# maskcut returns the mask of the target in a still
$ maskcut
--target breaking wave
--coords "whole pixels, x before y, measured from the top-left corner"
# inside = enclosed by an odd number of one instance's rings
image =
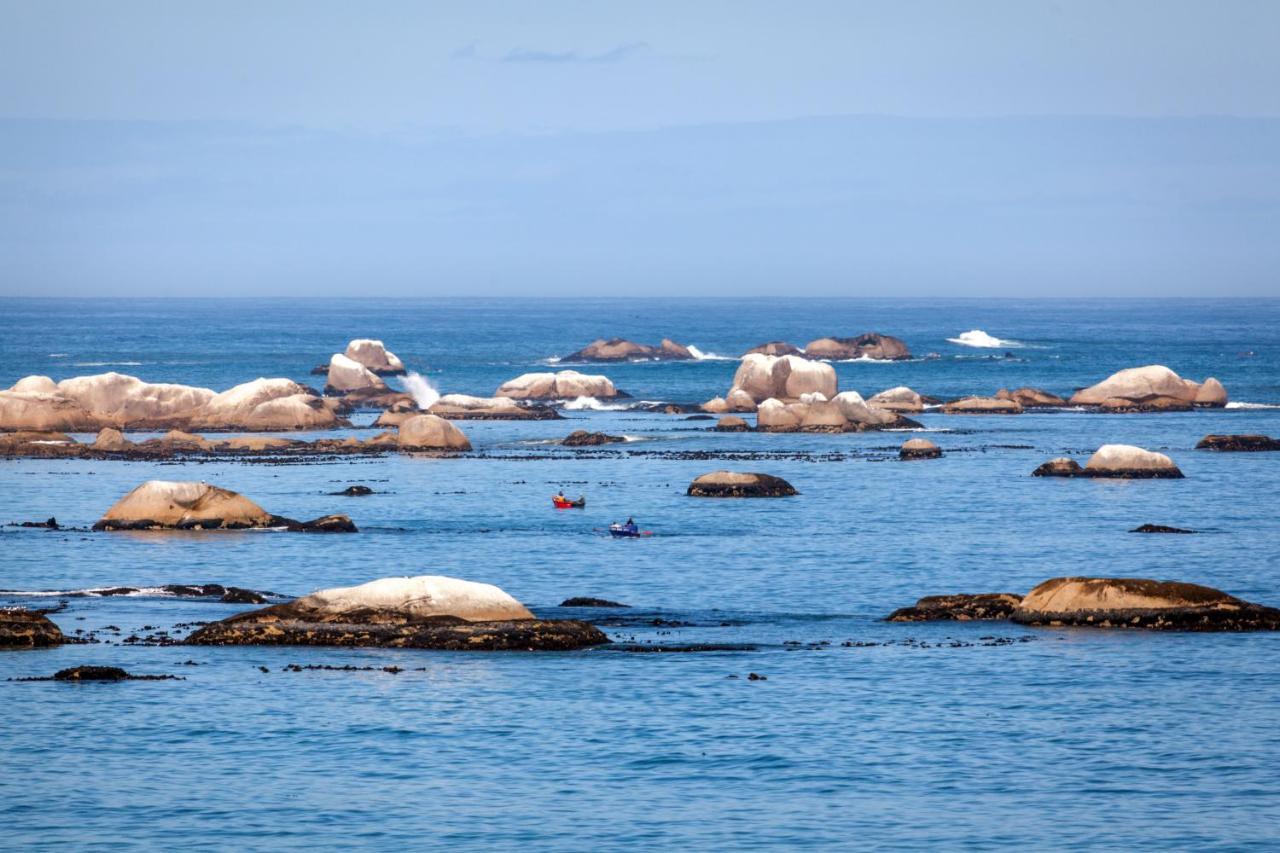
[[[1020,347],[1024,345],[1018,341],[1001,339],[990,335],[982,330],[976,329],[960,333],[957,337],[947,339],[947,341],[960,345],[978,348],[1003,348]]]
[[[1274,404],[1231,401],[1225,404],[1226,409],[1256,410],[1263,409],[1280,409],[1280,404]]]
[[[424,411],[440,399],[440,394],[438,390],[430,380],[416,372],[408,372],[403,379],[404,387],[413,397],[419,408]]]
[[[586,396],[580,396],[563,404],[563,409],[574,411],[621,411],[629,408],[628,404],[612,403],[604,403],[594,397]]]
[[[737,361],[737,358],[730,356],[725,356],[714,353],[704,353],[697,347],[693,345],[688,345],[687,348],[696,361]]]
[[[79,362],[71,363],[75,367],[91,367],[114,366],[141,366],[145,363],[141,361],[121,360],[123,361],[97,361]]]

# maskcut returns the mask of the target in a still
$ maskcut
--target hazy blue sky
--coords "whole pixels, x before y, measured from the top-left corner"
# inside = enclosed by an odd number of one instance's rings
[[[0,0],[0,294],[298,293],[597,293],[1022,294],[1277,293],[1280,247],[1280,3],[1065,0],[1061,2],[557,2],[20,2]]]

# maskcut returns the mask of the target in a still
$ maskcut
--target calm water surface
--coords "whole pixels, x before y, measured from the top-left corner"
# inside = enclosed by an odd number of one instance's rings
[[[1280,301],[509,301],[1,301],[0,387],[34,372],[61,378],[110,370],[221,389],[262,375],[299,378],[354,336],[376,336],[446,392],[489,394],[501,382],[601,336],[672,337],[713,355],[735,356],[756,343],[878,330],[903,337],[920,359],[898,364],[838,363],[841,387],[869,394],[900,383],[942,397],[1033,384],[1064,395],[1126,366],[1161,362],[1192,378],[1219,377],[1242,408],[1135,417],[1062,412],[1003,417],[920,416],[947,456],[925,463],[895,461],[902,434],[798,435],[714,434],[707,422],[633,411],[569,411],[564,422],[462,424],[481,458],[394,458],[287,466],[22,460],[0,462],[0,521],[56,516],[65,525],[85,526],[145,478],[204,479],[243,492],[273,512],[300,518],[347,511],[362,529],[358,536],[315,537],[272,533],[108,534],[0,529],[0,588],[0,604],[53,605],[64,591],[105,586],[211,581],[293,594],[390,575],[442,573],[498,584],[544,616],[583,615],[557,606],[567,596],[596,595],[633,604],[631,611],[587,611],[614,639],[648,643],[736,643],[753,650],[709,653],[466,654],[377,650],[130,647],[122,637],[230,615],[242,607],[162,597],[74,598],[54,619],[66,630],[101,631],[108,643],[0,655],[0,680],[92,662],[184,676],[186,681],[88,685],[0,682],[0,824],[12,849],[418,847],[571,849],[820,847],[1273,848],[1280,837],[1280,637],[1034,630],[1001,624],[887,625],[881,617],[927,593],[1025,590],[1055,574],[1141,576],[1199,581],[1261,603],[1280,604],[1280,454],[1212,454],[1192,449],[1206,432],[1280,432]],[[1127,442],[1169,453],[1188,475],[1181,481],[1105,482],[1040,480],[1027,475],[1042,460]],[[711,358],[693,363],[608,366],[600,369],[640,400],[700,401],[727,391],[736,361]],[[785,476],[802,494],[779,501],[703,502],[683,495],[691,477],[724,466]],[[546,443],[579,427],[629,435],[637,440],[573,458]],[[614,542],[593,530],[631,514],[655,537]],[[404,667],[406,672],[281,672],[289,663]],[[546,498],[558,488],[589,496],[586,512],[554,512]],[[1144,521],[1195,528],[1198,536],[1145,537],[1126,532]],[[990,351],[947,341],[977,327],[1011,343]],[[327,495],[355,482],[379,492],[358,500]],[[697,453],[774,452],[767,459],[688,458]]]

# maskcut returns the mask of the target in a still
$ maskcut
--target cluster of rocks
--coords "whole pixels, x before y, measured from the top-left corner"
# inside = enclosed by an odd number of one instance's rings
[[[1195,407],[1222,408],[1228,401],[1227,391],[1216,378],[1208,378],[1202,384],[1183,378],[1164,365],[1149,365],[1119,371],[1096,385],[1077,391],[1069,400],[1070,405],[1089,406],[1105,411],[1119,412],[1188,410]]]
[[[619,392],[609,378],[603,375],[590,375],[571,370],[564,370],[557,372],[543,372],[527,373],[503,383],[495,393],[495,397],[522,400],[559,400],[589,397],[608,399],[626,395]]]
[[[620,338],[597,339],[581,349],[564,357],[563,362],[615,362],[665,360],[691,360],[695,358],[689,348],[665,337],[657,346],[643,344]]]
[[[562,417],[553,407],[545,405],[523,405],[512,398],[499,396],[491,397],[478,397],[461,394],[448,394],[439,398],[429,409],[429,413],[451,420],[537,420],[558,419]]]
[[[906,344],[900,339],[875,332],[871,332],[853,337],[824,337],[811,341],[802,349],[784,341],[771,341],[748,350],[747,354],[761,354],[773,356],[802,355],[812,359],[844,360],[864,358],[878,360],[909,360],[912,356]]]
[[[300,522],[270,513],[239,493],[203,482],[151,480],[135,488],[110,507],[106,513],[93,525],[93,530],[229,530],[263,528],[281,528],[297,532],[358,532],[350,518],[344,515],[329,515],[307,522]]]
[[[1269,436],[1252,434],[1238,435],[1220,435],[1212,434],[1204,437],[1195,445],[1196,449],[1210,450],[1226,452],[1251,452],[1280,451],[1280,440]]]
[[[327,365],[321,365],[312,370],[313,375],[326,375],[325,394],[344,395],[354,392],[385,391],[388,387],[381,377],[403,375],[407,372],[401,359],[387,349],[382,341],[369,339],[351,340],[343,353],[334,353]]]
[[[886,620],[897,622],[949,620],[1009,620],[1024,625],[1053,627],[1068,626],[1188,631],[1239,631],[1280,630],[1280,609],[1249,603],[1212,588],[1190,583],[1133,578],[1059,577],[1040,583],[1024,597],[1009,593],[933,596],[920,599],[915,605],[895,611]]]
[[[1179,479],[1185,477],[1177,465],[1166,455],[1129,445],[1109,444],[1101,447],[1091,456],[1084,467],[1068,457],[1060,457],[1042,464],[1033,471],[1033,476],[1043,477],[1143,479]]]

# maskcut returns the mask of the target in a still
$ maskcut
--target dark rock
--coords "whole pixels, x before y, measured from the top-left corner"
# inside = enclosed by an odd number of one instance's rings
[[[596,446],[614,443],[622,443],[627,440],[623,437],[597,432],[590,432],[578,429],[561,441],[562,445],[571,447]]]
[[[89,680],[104,681],[118,681],[130,678],[130,674],[123,669],[118,667],[85,665],[61,670],[53,675],[53,680],[66,681],[85,681]]]
[[[1197,532],[1193,530],[1161,525],[1149,524],[1144,524],[1128,532],[1135,533],[1181,534],[1192,534]]]
[[[64,643],[64,637],[60,629],[41,612],[22,609],[0,609],[0,648],[42,648],[56,646]]]
[[[44,522],[34,521],[15,522],[14,526],[25,528],[47,529],[54,530],[60,529],[59,525],[55,518],[51,517]]]
[[[719,432],[746,432],[751,431],[750,425],[743,419],[739,417],[731,415],[726,415],[720,418],[714,429]]]
[[[696,644],[647,644],[630,643],[612,645],[610,650],[631,653],[683,653],[756,651],[758,646],[751,644],[711,643]]]
[[[1242,452],[1280,451],[1280,440],[1263,435],[1218,435],[1214,434],[1205,436],[1195,445],[1196,449],[1202,449],[1219,451]]]
[[[255,591],[236,587],[229,587],[219,599],[222,603],[245,604],[266,604],[267,598]]]
[[[359,531],[350,518],[344,514],[331,514],[309,521],[302,522],[276,517],[272,526],[278,526],[278,522],[283,522],[288,532],[325,533],[355,533]]]
[[[946,621],[963,621],[1008,619],[1021,602],[1022,596],[1010,593],[987,593],[983,594],[961,594],[930,596],[919,599],[914,606],[899,609],[890,614],[885,621],[895,622]]]
[[[1244,601],[1213,588],[1182,582],[1132,578],[1061,577],[1044,582],[1028,593],[1011,616],[1013,622],[1035,626],[1067,626],[1208,632],[1280,631],[1280,610]]]
[[[754,672],[750,672],[747,677],[749,681],[758,681],[767,680],[767,676],[761,675]]]
[[[1043,477],[1083,477],[1088,476],[1084,469],[1074,460],[1063,456],[1044,463],[1039,466],[1032,472],[1032,476]]]
[[[797,347],[787,342],[781,341],[772,341],[750,348],[743,356],[755,353],[779,357],[789,355],[802,355],[804,352]]]
[[[694,357],[687,348],[669,339],[665,339],[657,346],[642,344],[619,338],[597,339],[582,349],[562,358],[563,362],[611,362],[657,360],[690,360]]]
[[[583,607],[606,608],[627,608],[630,606],[624,604],[604,599],[588,597],[573,597],[561,602],[560,607]]]
[[[767,474],[718,471],[702,475],[695,479],[688,488],[687,495],[701,497],[735,498],[758,497],[785,497],[799,494],[793,486],[781,478]]]
[[[352,485],[341,491],[329,493],[336,496],[365,496],[374,494],[374,490],[367,486],[361,485]]]

